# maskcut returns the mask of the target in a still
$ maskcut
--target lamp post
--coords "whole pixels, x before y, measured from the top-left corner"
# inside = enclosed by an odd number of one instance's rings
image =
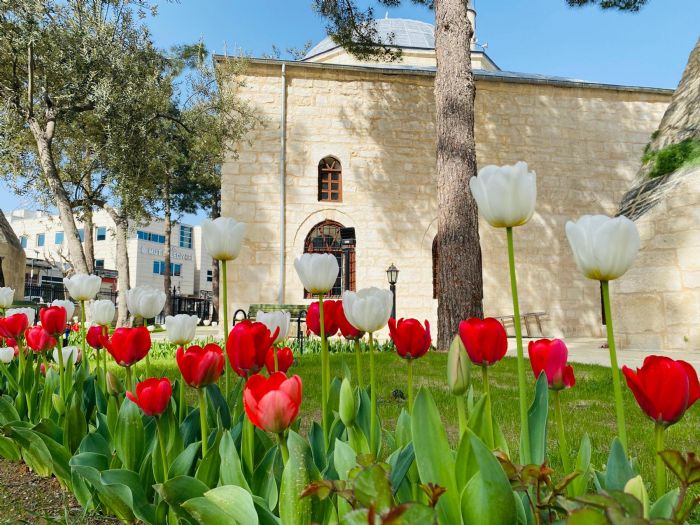
[[[392,310],[391,317],[396,319],[396,285],[398,278],[399,271],[393,263],[386,270],[388,280],[392,294]]]

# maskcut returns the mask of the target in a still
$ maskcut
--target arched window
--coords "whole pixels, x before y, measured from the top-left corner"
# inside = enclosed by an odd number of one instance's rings
[[[439,275],[438,270],[439,256],[438,249],[437,236],[433,239],[432,248],[432,275],[433,295],[433,299],[437,299],[439,290]]]
[[[333,202],[342,202],[342,169],[340,161],[333,157],[329,156],[322,159],[318,165],[318,201]]]
[[[344,229],[340,223],[330,220],[326,220],[314,226],[306,237],[304,249],[304,253],[331,253],[337,258],[340,269],[338,277],[334,286],[327,296],[331,298],[340,298],[344,290],[355,290],[355,243],[342,243],[341,230],[347,231],[353,228]],[[312,298],[311,294],[305,290],[304,298]]]

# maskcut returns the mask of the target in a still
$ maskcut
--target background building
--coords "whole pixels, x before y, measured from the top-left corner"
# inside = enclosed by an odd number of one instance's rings
[[[62,227],[58,216],[27,210],[14,210],[7,218],[27,255],[27,282],[36,285],[62,283],[64,271],[68,268],[68,251]],[[172,229],[171,268],[171,281],[175,295],[204,297],[211,293],[211,259],[202,248],[200,227],[183,224],[175,224]],[[165,265],[163,253],[165,243],[164,222],[158,220],[145,224],[134,224],[130,226],[128,236],[128,247],[130,271],[130,287],[145,285],[162,288]],[[114,237],[114,223],[107,213],[100,211],[93,216],[94,228],[92,232],[86,232],[82,223],[76,222],[82,240],[89,234],[94,236],[95,272],[103,277],[103,287],[116,291],[117,268],[116,263],[116,241]]]
[[[229,273],[229,286],[236,308],[255,303],[309,303],[294,270],[293,258],[305,251],[334,252],[345,267],[336,289],[373,286],[387,287],[386,268],[393,262],[401,271],[397,287],[397,315],[429,320],[437,326],[435,288],[444,285],[434,278],[438,262],[434,241],[438,229],[435,172],[434,42],[431,25],[416,21],[384,19],[376,21],[379,35],[393,33],[397,46],[404,50],[403,62],[391,65],[360,62],[324,39],[301,61],[250,59],[240,94],[263,114],[268,124],[254,131],[242,145],[237,159],[229,158],[223,167],[223,213],[249,224],[248,240]],[[599,286],[578,273],[565,236],[565,221],[590,213],[614,214],[623,195],[631,187],[644,148],[670,102],[672,90],[599,84],[585,81],[503,71],[480,49],[473,49],[476,84],[476,139],[478,164],[510,164],[524,159],[537,174],[538,198],[536,214],[528,224],[516,230],[515,241],[522,312],[547,312],[545,335],[602,336],[603,332]],[[495,317],[512,313],[508,273],[505,231],[491,228],[484,222],[480,227],[483,262],[485,314]],[[357,244],[344,250],[340,230],[353,227]]]

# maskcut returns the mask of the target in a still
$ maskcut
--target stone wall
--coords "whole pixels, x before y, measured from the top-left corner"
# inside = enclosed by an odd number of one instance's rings
[[[434,100],[432,74],[296,65],[287,66],[287,159],[286,168],[285,303],[304,303],[303,291],[293,268],[293,258],[303,251],[304,239],[313,226],[328,218],[357,229],[357,287],[386,286],[385,268],[393,261],[399,269],[397,315],[429,319],[436,326],[436,302],[432,297],[432,242],[436,232]],[[522,311],[547,311],[546,335],[601,335],[598,286],[578,275],[564,235],[565,220],[586,213],[613,213],[636,172],[641,152],[669,102],[670,93],[649,90],[632,90],[483,77],[477,80],[476,134],[479,165],[511,163],[525,159],[538,174],[538,208],[531,223],[515,230]],[[258,302],[277,302],[280,284],[279,189],[280,156],[281,70],[279,63],[251,62],[242,94],[266,117],[266,125],[252,133],[237,159],[229,158],[223,168],[223,212],[251,225],[245,247],[230,271],[231,298],[235,308]],[[496,316],[512,312],[508,283],[505,231],[492,229],[481,224],[486,314]],[[343,169],[343,203],[317,202],[317,164],[327,154],[340,159]]]
[[[640,254],[633,268],[611,285],[614,299],[613,314],[616,325],[616,331],[624,346],[653,350],[700,350],[700,167],[676,173],[662,190],[663,194],[656,205],[636,220],[642,240]]]

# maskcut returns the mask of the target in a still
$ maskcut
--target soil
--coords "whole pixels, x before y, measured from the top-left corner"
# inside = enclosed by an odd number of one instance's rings
[[[24,463],[0,459],[0,525],[20,524],[43,525],[49,524],[92,525],[116,525],[121,523],[117,520],[96,514],[86,514],[71,494],[61,488],[55,478],[41,478],[27,468]]]

